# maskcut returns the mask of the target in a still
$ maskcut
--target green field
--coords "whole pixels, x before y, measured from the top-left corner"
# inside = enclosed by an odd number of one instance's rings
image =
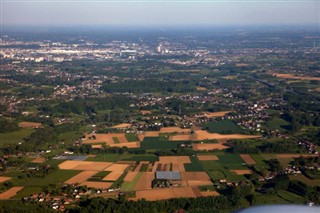
[[[251,154],[250,156],[255,160],[258,165],[265,165],[265,161],[264,163],[265,159],[259,154]]]
[[[119,144],[120,142],[118,138],[116,137],[112,137],[113,140],[115,144]]]
[[[189,144],[192,142],[188,141],[162,141],[157,137],[145,137],[143,141],[141,142],[141,146],[140,148],[144,150],[169,150],[178,148],[180,145],[181,144]]]
[[[25,128],[21,128],[20,130],[7,133],[0,133],[0,147],[1,147],[6,144],[13,144],[18,143],[24,140],[22,139],[25,138],[29,136],[33,131],[34,133],[34,129]]]
[[[272,130],[276,130],[276,129],[283,132],[283,131],[287,131],[289,124],[288,122],[280,118],[272,118],[271,120],[266,123],[267,127]]]
[[[135,186],[139,180],[141,176],[144,173],[140,172],[136,175],[136,176],[133,181],[129,182],[124,182],[121,187],[121,191],[133,191],[133,190]]]
[[[56,170],[47,175],[43,178],[33,177],[26,179],[13,179],[12,181],[15,186],[35,186],[33,187],[42,186],[47,186],[50,184],[61,184],[72,177],[81,172],[82,171],[64,170]]]
[[[201,163],[196,156],[192,156],[190,157],[191,163],[185,164],[184,165],[186,171],[204,171],[204,169]]]
[[[219,158],[218,162],[223,165],[232,165],[232,164],[236,165],[240,165],[244,163],[245,163],[241,157],[239,156],[241,155],[235,154],[227,154],[223,155],[219,155],[218,158]]]
[[[303,197],[288,191],[278,191],[277,193],[279,197],[291,203],[296,204],[303,204],[307,201],[306,198]]]
[[[125,136],[128,142],[134,142],[139,141],[138,137],[133,133],[126,133]]]
[[[140,172],[146,172],[148,170],[149,164],[142,164],[141,169],[140,167]]]
[[[16,198],[28,197],[29,196],[36,193],[40,193],[42,191],[42,187],[26,187],[24,188],[20,191],[19,191],[15,197]]]
[[[117,179],[119,180],[117,180],[112,184],[110,188],[116,188],[121,187],[122,183],[123,185],[123,180],[127,174],[127,172],[125,172]]]
[[[203,123],[203,127],[207,129],[209,132],[213,133],[230,134],[237,134],[246,133],[246,131],[241,128],[237,125],[231,120],[223,120],[216,122],[212,122],[204,124]]]
[[[308,185],[313,186],[315,186],[320,185],[320,179],[310,179],[303,175],[301,174],[297,174],[299,175],[289,176],[290,180],[298,180],[303,182]]]

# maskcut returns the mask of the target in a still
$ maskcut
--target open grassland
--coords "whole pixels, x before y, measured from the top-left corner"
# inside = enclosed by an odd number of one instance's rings
[[[204,127],[211,133],[229,134],[242,134],[247,132],[241,128],[237,125],[231,120],[222,120],[220,121],[207,123],[203,124],[203,128]]]
[[[303,182],[307,184],[307,185],[314,186],[320,185],[320,179],[310,179],[305,176],[301,174],[296,174],[298,175],[289,176],[290,180],[298,180]]]
[[[223,165],[228,165],[233,164],[240,165],[244,163],[245,163],[241,157],[239,156],[241,155],[235,154],[226,154],[224,155],[220,155],[218,156],[219,160],[219,163]]]
[[[23,189],[16,193],[18,194],[14,197],[17,198],[19,198],[28,197],[33,194],[37,194],[41,192],[42,191],[42,187],[24,187]]]
[[[276,130],[276,129],[283,132],[288,130],[288,128],[290,124],[286,121],[280,118],[272,118],[271,120],[267,121],[267,123],[266,124],[268,128],[272,130]]]
[[[23,141],[23,138],[27,138],[31,133],[35,131],[34,129],[23,129],[23,128],[16,131],[5,133],[0,133],[0,147],[1,147],[6,144],[16,144]]]

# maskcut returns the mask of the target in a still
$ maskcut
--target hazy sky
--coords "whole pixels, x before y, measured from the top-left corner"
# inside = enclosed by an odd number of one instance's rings
[[[145,0],[129,2],[130,0],[118,2],[115,0],[86,0],[16,0],[1,0],[1,13],[3,25],[153,25],[219,25],[232,24],[232,25],[243,24],[320,24],[320,0],[281,0],[255,0],[257,1],[250,0],[246,1],[242,0],[203,0],[190,2],[191,0],[168,2],[170,0],[150,0],[146,2],[141,2]]]

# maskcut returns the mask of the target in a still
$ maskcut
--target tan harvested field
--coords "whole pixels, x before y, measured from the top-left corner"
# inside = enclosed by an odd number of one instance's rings
[[[124,173],[122,172],[112,172],[110,173],[103,178],[103,180],[110,181],[115,181],[119,179],[119,177]]]
[[[47,160],[45,158],[41,157],[37,158],[36,158],[30,162],[34,163],[43,163]]]
[[[319,155],[311,154],[277,154],[275,157],[279,159],[288,158],[292,158],[307,157],[315,157]]]
[[[198,140],[196,141],[203,140],[221,139],[244,139],[255,138],[259,138],[262,136],[260,135],[253,135],[235,134],[225,134],[214,133],[210,133],[204,130],[196,130],[194,136],[195,134],[195,136],[194,140]]]
[[[189,156],[160,156],[159,158],[159,162],[163,164],[170,163],[168,164],[172,163],[181,164],[187,163],[191,163]]]
[[[133,181],[136,176],[139,172],[128,172],[124,179],[124,181],[129,182]]]
[[[193,144],[193,150],[197,151],[204,150],[220,150],[227,149],[228,147],[222,144],[214,144],[205,143],[201,144]]]
[[[84,171],[74,176],[66,181],[64,182],[67,184],[74,184],[79,183],[79,184],[85,181],[92,176],[98,172],[96,171]]]
[[[150,189],[152,188],[152,181],[155,177],[155,172],[143,172],[140,178],[134,188],[135,191]]]
[[[201,194],[203,197],[214,196],[219,196],[219,193],[215,191],[202,191]]]
[[[191,129],[183,129],[179,127],[162,127],[160,130],[161,133],[181,133],[186,134],[191,133]]]
[[[210,178],[207,174],[206,172],[181,172],[181,175],[182,181],[209,181],[211,182]]]
[[[236,173],[234,174],[241,175],[250,174],[253,172],[250,170],[231,170],[229,171]]]
[[[17,187],[12,187],[9,189],[5,191],[0,194],[0,200],[10,199],[10,198],[15,196],[16,195],[18,191],[22,190],[25,187],[21,187],[15,186]]]
[[[315,89],[316,92],[320,92],[320,87],[318,88]]]
[[[140,110],[140,113],[143,115],[147,115],[152,114],[152,111],[148,110]]]
[[[256,161],[248,154],[240,154],[240,157],[248,164],[256,164]]]
[[[128,142],[125,136],[125,133],[109,133],[107,134],[85,134],[85,138],[81,140],[83,140],[83,144],[90,144],[105,143],[106,145],[113,146],[123,146],[123,144],[127,144]],[[114,138],[118,138],[118,139],[120,142],[120,144],[116,144],[115,145]]]
[[[203,87],[199,87],[201,86],[195,88],[197,89],[195,90],[200,91],[207,91],[207,88]]]
[[[20,122],[18,125],[19,127],[24,128],[41,128],[42,126],[42,124],[41,123],[33,122],[29,122],[23,121],[25,122]]]
[[[158,189],[144,190],[140,191],[136,191],[136,196],[133,200],[143,199],[143,198],[150,201],[161,200],[173,198],[190,197],[196,197],[192,188],[193,187],[182,187],[180,188],[172,188]]]
[[[315,80],[320,81],[320,77],[304,76],[296,76],[292,74],[288,74],[274,73],[270,73],[274,76],[280,78],[288,79],[303,80]]]
[[[124,123],[110,127],[113,128],[129,128],[133,125],[128,123],[127,123]]]
[[[201,161],[209,161],[211,160],[216,161],[214,160],[219,160],[219,158],[215,155],[197,155],[197,158]]]
[[[169,139],[171,141],[184,141],[193,140],[193,136],[189,134],[184,134],[186,135],[178,135],[170,136]]]
[[[108,162],[103,162],[85,161],[68,160],[58,165],[59,168],[65,170],[90,170],[99,171],[103,170],[113,164],[114,163]]]
[[[100,145],[91,145],[92,148],[96,149],[100,149],[104,146]]]
[[[128,164],[115,164],[117,163],[113,164],[105,169],[103,170],[105,171],[120,172],[122,172],[126,170],[129,166]]]
[[[81,186],[86,185],[87,187],[98,188],[106,188],[104,189],[110,188],[113,183],[114,182],[103,182],[95,181],[97,182],[93,181],[85,181],[83,182],[79,185],[83,185]]]
[[[229,112],[233,112],[231,111],[221,111],[219,112],[205,112],[204,115],[205,116],[208,118],[218,117],[222,117],[229,113]]]
[[[2,183],[13,178],[10,177],[0,176],[0,183]]]

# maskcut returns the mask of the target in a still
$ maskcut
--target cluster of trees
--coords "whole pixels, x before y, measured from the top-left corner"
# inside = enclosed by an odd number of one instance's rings
[[[10,132],[15,131],[19,129],[19,127],[17,123],[18,122],[12,122],[4,118],[0,118],[0,133]]]

